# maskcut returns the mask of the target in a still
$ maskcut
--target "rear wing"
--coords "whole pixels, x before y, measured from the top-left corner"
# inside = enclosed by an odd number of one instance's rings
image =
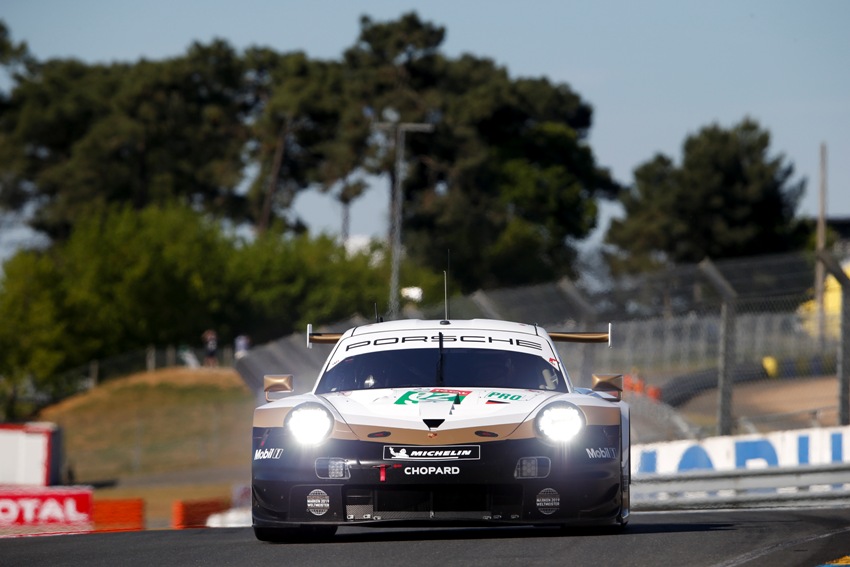
[[[607,332],[548,332],[551,339],[556,342],[596,343],[607,343],[610,348],[612,346],[611,337],[611,324],[609,323]]]
[[[339,341],[343,333],[329,333],[313,332],[312,324],[307,324],[307,347],[308,349],[312,348],[312,344],[334,344]]]

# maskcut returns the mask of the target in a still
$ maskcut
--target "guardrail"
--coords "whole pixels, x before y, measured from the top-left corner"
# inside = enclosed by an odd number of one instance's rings
[[[696,509],[701,508],[739,508],[793,506],[831,506],[850,503],[850,463],[839,463],[832,465],[808,465],[792,467],[722,471],[703,471],[687,472],[674,475],[639,475],[633,477],[631,487],[631,508],[637,511]]]

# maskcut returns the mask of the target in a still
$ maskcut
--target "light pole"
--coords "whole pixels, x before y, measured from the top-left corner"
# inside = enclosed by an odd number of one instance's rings
[[[435,126],[425,123],[389,122],[375,123],[376,128],[395,131],[395,177],[392,189],[392,197],[391,201],[392,207],[390,218],[392,239],[391,246],[391,267],[388,315],[390,319],[397,319],[399,310],[399,273],[401,250],[402,202],[402,185],[404,174],[404,160],[405,132],[432,132]]]

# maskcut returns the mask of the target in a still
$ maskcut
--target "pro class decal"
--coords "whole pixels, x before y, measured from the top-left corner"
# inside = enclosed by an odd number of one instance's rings
[[[384,445],[383,450],[383,460],[428,461],[471,460],[480,460],[480,445],[436,446],[427,446],[429,447],[414,446]]]
[[[524,396],[519,394],[513,393],[506,393],[494,391],[489,393],[486,397],[487,401],[486,403],[503,403],[513,401],[520,401],[524,399]]]
[[[457,390],[436,388],[428,391],[416,390],[410,390],[401,395],[394,403],[400,405],[413,404],[417,404],[421,401],[441,401],[452,402],[456,400],[462,402],[465,397],[472,392],[468,390]]]

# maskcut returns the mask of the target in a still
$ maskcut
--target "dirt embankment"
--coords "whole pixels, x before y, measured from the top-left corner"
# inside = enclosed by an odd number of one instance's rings
[[[247,386],[236,371],[230,368],[196,368],[175,367],[161,369],[149,372],[142,372],[125,377],[104,382],[89,391],[79,393],[60,402],[43,409],[39,415],[39,419],[46,421],[52,421],[57,416],[70,412],[82,405],[87,405],[93,402],[102,402],[107,400],[120,390],[140,386],[150,386],[167,385],[177,387],[191,387],[202,386],[226,389],[243,389],[248,392]]]

